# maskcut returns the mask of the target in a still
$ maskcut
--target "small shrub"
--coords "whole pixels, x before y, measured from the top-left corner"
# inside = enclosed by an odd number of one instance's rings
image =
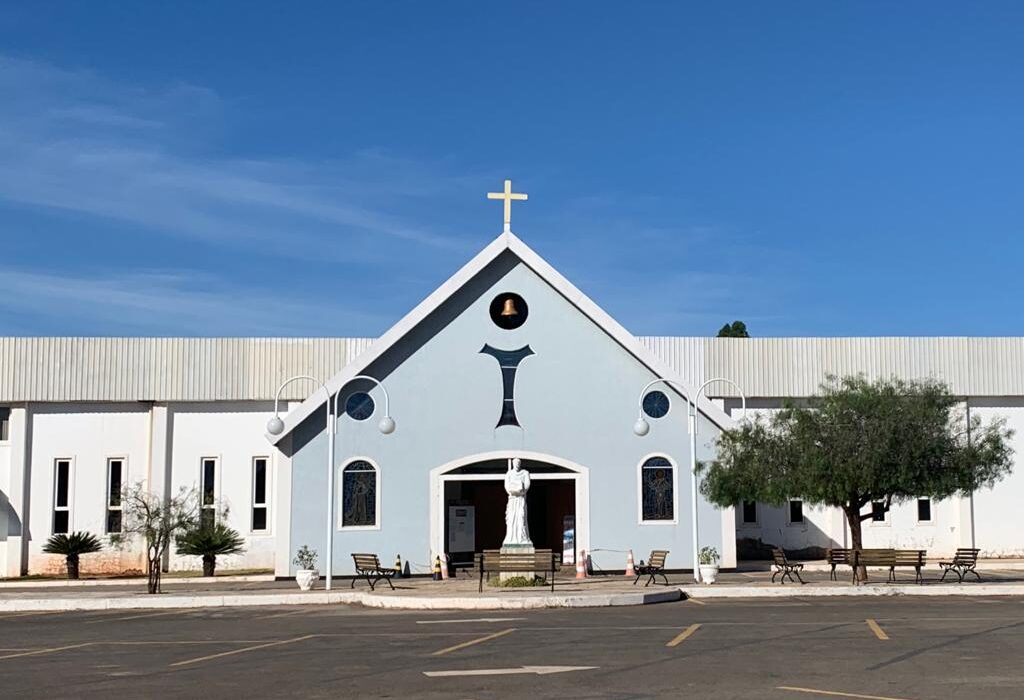
[[[187,530],[176,538],[177,548],[177,553],[182,555],[201,556],[203,563],[203,576],[214,577],[217,556],[234,554],[244,551],[244,540],[239,533],[222,522],[217,522],[210,526],[200,526]]]
[[[55,534],[48,539],[43,548],[43,552],[52,554],[65,555],[67,574],[68,579],[79,579],[79,555],[98,552],[102,550],[102,545],[96,536],[88,532],[74,532],[70,534]]]
[[[314,550],[310,549],[307,545],[303,545],[299,549],[293,562],[300,570],[315,570],[318,558],[318,553]]]
[[[706,546],[699,550],[698,557],[699,564],[704,565],[711,565],[716,564],[719,560],[719,555],[715,547]]]
[[[514,576],[503,581],[498,578],[492,578],[489,582],[489,586],[510,588],[531,587],[542,586],[546,585],[545,579],[541,577],[534,577],[531,579],[524,576]]]

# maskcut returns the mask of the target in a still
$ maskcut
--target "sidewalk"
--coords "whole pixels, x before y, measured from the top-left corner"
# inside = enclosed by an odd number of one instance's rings
[[[424,578],[395,580],[396,591],[391,591],[382,581],[372,593],[364,581],[357,582],[354,590],[349,579],[334,579],[334,591],[324,591],[322,580],[314,591],[300,592],[293,581],[276,581],[267,576],[167,579],[163,584],[164,593],[155,596],[145,593],[145,579],[77,583],[72,586],[55,586],[56,581],[12,581],[0,589],[0,615],[13,612],[124,609],[353,604],[377,608],[417,610],[430,609],[496,610],[560,607],[598,607],[640,605],[689,599],[726,598],[869,596],[1024,596],[1024,570],[1000,569],[982,571],[983,582],[938,582],[939,573],[929,568],[924,585],[913,584],[913,574],[899,570],[897,584],[885,583],[886,573],[872,571],[869,584],[854,586],[850,583],[848,566],[837,571],[839,581],[830,581],[825,572],[809,571],[803,574],[807,585],[772,583],[770,571],[721,573],[717,583],[710,586],[693,583],[689,573],[669,574],[670,585],[644,586],[620,575],[595,576],[581,581],[567,576],[558,578],[554,594],[549,588],[501,589],[485,585],[483,593],[477,593],[478,580],[467,576],[440,582]]]

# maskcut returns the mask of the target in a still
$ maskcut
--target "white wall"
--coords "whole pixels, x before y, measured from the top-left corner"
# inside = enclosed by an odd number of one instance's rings
[[[170,406],[172,429],[171,494],[177,493],[181,487],[198,489],[202,458],[214,457],[218,459],[217,498],[229,508],[228,523],[246,539],[246,553],[218,558],[218,569],[239,568],[274,568],[275,487],[276,473],[272,448],[264,438],[266,423],[273,414],[273,402],[219,402],[196,404],[174,404]],[[264,532],[253,532],[251,525],[252,465],[254,457],[268,457],[268,529]],[[170,566],[173,570],[202,568],[199,557],[171,556]]]
[[[33,407],[30,471],[31,477],[29,520],[29,573],[61,573],[64,566],[63,557],[42,553],[42,547],[52,533],[55,459],[71,459],[69,495],[69,531],[82,530],[92,532],[108,543],[103,552],[82,557],[81,570],[83,574],[143,569],[143,558],[136,552],[112,549],[104,533],[106,512],[107,458],[125,459],[126,471],[125,483],[146,480],[148,465],[149,405],[135,403],[94,405],[50,404]]]
[[[973,514],[975,529],[975,546],[981,549],[983,556],[1008,557],[1024,557],[1024,526],[1019,515],[1024,497],[1024,398],[970,399],[971,416],[979,416],[986,423],[997,417],[1006,418],[1008,427],[1015,430],[1014,443],[1016,467],[1012,474],[991,489],[981,490],[974,495]],[[966,509],[965,519],[970,517],[970,510]],[[971,546],[967,541],[960,546]]]
[[[8,570],[8,541],[9,521],[12,517],[10,499],[10,467],[12,447],[10,441],[0,441],[0,577],[3,577]]]

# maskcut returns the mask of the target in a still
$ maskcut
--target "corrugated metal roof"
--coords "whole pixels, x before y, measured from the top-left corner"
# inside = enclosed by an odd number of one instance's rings
[[[306,373],[326,381],[373,342],[367,338],[14,338],[0,338],[0,402],[93,401],[195,401],[272,399],[281,380]],[[871,377],[938,378],[948,382],[955,394],[974,396],[1024,396],[1024,338],[975,338],[953,337],[919,338],[767,338],[733,339],[678,337],[644,337],[639,340],[686,381],[693,384],[718,375],[736,381],[749,397],[812,396],[827,373],[842,375],[862,372]],[[303,399],[312,389],[297,382],[285,390],[284,399]],[[709,386],[711,396],[732,396],[732,390],[724,384]]]

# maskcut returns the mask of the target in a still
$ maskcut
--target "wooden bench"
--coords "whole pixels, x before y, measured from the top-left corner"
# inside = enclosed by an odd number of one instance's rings
[[[897,566],[906,566],[915,568],[915,580],[918,584],[923,583],[922,569],[925,563],[926,550],[870,549],[862,549],[854,551],[854,560],[851,565],[853,569],[853,583],[857,584],[857,568],[862,567],[882,567],[888,569],[888,582],[897,582],[895,571]]]
[[[804,565],[800,563],[793,563],[789,562],[784,550],[775,546],[772,551],[773,553],[773,564],[774,568],[771,580],[774,584],[776,576],[781,575],[780,582],[783,586],[787,575],[792,583],[794,582],[793,577],[794,572],[801,585],[805,583],[800,575]]]
[[[652,550],[646,562],[641,560],[640,565],[635,568],[637,575],[633,583],[635,585],[644,576],[649,576],[648,580],[645,584],[645,588],[656,581],[656,576],[661,576],[666,585],[670,585],[664,572],[667,556],[670,550]]]
[[[829,548],[826,553],[826,558],[827,562],[830,566],[830,580],[837,581],[836,570],[837,565],[853,565],[853,555],[851,549]]]
[[[478,592],[482,592],[485,574],[489,577],[490,573],[543,573],[550,582],[551,591],[554,592],[555,580],[555,573],[559,567],[561,557],[549,549],[539,549],[532,552],[516,553],[487,550],[477,556],[479,575],[479,581]]]
[[[952,571],[957,574],[959,583],[962,583],[964,576],[968,573],[973,573],[980,582],[981,578],[976,569],[977,561],[980,551],[979,549],[969,548],[958,548],[952,560],[950,561],[940,561],[939,564],[943,570],[943,574],[939,582],[944,581],[949,572]]]
[[[352,578],[351,588],[353,588],[357,580],[361,578],[366,580],[370,586],[371,590],[375,589],[375,584],[381,580],[386,580],[393,591],[395,589],[390,579],[400,572],[394,568],[385,568],[381,566],[378,555],[371,553],[352,553],[356,575]]]

